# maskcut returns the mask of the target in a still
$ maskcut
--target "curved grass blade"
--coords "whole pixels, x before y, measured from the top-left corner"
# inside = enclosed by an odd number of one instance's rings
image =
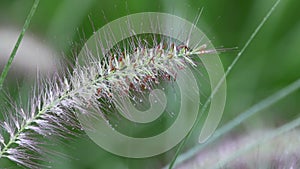
[[[35,0],[33,5],[28,16],[27,17],[24,25],[20,34],[8,60],[1,74],[0,79],[0,90],[2,90],[4,81],[7,75],[12,63],[20,45],[23,38],[27,29],[28,28],[32,18],[33,17],[38,6],[40,0]]]
[[[248,145],[237,151],[231,155],[224,159],[223,159],[217,163],[216,164],[216,165],[212,167],[212,169],[216,169],[224,167],[227,164],[231,161],[235,159],[248,151],[261,144],[271,140],[278,136],[295,128],[299,126],[300,124],[300,117],[298,117],[298,118],[268,133],[262,138],[249,145]]]

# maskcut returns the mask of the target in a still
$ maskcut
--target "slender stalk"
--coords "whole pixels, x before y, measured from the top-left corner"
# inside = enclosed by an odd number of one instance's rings
[[[202,114],[207,110],[209,103],[210,105],[211,100],[224,82],[227,76],[228,76],[232,69],[245,51],[261,29],[265,23],[274,11],[280,2],[282,0],[277,0],[275,3],[254,31],[251,35],[250,37],[241,50],[237,55],[233,61],[227,69],[224,75],[220,80],[217,85],[212,92],[210,96],[207,100],[203,106],[201,110],[201,114]],[[191,134],[195,129],[201,118],[198,118],[194,124],[191,130],[183,140],[180,144],[169,166],[169,169],[171,169],[173,168],[177,158],[186,141],[186,140],[190,138]]]
[[[40,0],[35,0],[33,5],[27,18],[20,34],[15,45],[7,62],[1,74],[0,79],[0,90],[2,89],[4,81],[7,75],[13,61],[18,49],[23,38],[27,29],[28,29],[30,23],[32,18],[33,17],[38,6]]]

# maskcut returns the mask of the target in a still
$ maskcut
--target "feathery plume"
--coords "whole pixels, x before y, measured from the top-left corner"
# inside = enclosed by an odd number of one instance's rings
[[[54,78],[46,80],[34,90],[33,96],[29,102],[27,108],[16,106],[13,109],[6,112],[7,116],[1,124],[2,130],[0,136],[0,158],[7,158],[17,163],[30,168],[41,168],[40,162],[44,160],[41,156],[47,154],[42,145],[45,143],[45,138],[68,138],[69,136],[76,135],[76,131],[81,128],[79,123],[76,118],[76,112],[89,115],[91,108],[95,110],[104,118],[103,107],[104,102],[98,100],[105,99],[109,103],[114,104],[114,94],[119,94],[126,97],[131,91],[140,92],[147,90],[151,90],[152,84],[159,84],[159,79],[168,80],[172,78],[176,79],[176,72],[189,66],[197,66],[191,56],[217,52],[213,50],[207,50],[205,45],[190,50],[187,46],[173,43],[165,43],[162,39],[161,43],[155,43],[152,46],[147,43],[142,43],[139,41],[138,45],[131,44],[130,49],[125,48],[121,51],[120,49],[104,53],[106,57],[101,59],[97,56],[93,56],[86,46],[85,49],[87,58],[83,64],[76,63],[72,72],[68,70],[62,78],[57,75]]]

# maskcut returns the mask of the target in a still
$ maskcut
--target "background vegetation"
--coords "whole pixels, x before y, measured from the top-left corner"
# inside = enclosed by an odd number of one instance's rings
[[[274,3],[273,1],[252,0],[248,1],[228,0],[223,1],[213,0],[176,0],[172,1],[162,0],[141,1],[135,0],[128,0],[124,1],[118,0],[105,1],[87,0],[53,0],[49,1],[41,1],[26,36],[35,36],[39,42],[46,45],[56,55],[55,57],[73,62],[75,54],[80,50],[83,38],[87,38],[92,35],[93,31],[113,20],[126,15],[139,12],[167,12],[185,18],[192,22],[199,13],[199,9],[203,8],[203,12],[197,26],[204,31],[216,47],[242,47],[249,38],[253,31]],[[300,1],[294,0],[283,0],[236,65],[227,79],[228,90],[226,107],[221,125],[232,119],[244,110],[287,85],[300,78],[300,20],[297,14],[300,6]],[[53,158],[52,168],[63,169],[71,168],[75,169],[122,168],[158,168],[170,162],[174,153],[174,149],[162,155],[145,159],[129,159],[113,155],[101,149],[87,138],[74,139],[55,146],[63,155]],[[297,118],[300,111],[300,91],[297,91],[251,118],[234,130],[238,133],[248,133],[265,128],[272,128],[280,126],[293,119]],[[19,32],[34,1],[28,0],[24,1],[14,0],[0,0],[0,28],[14,27]],[[35,82],[29,75],[11,72],[5,83],[4,90],[14,98],[27,92]],[[236,50],[220,54],[225,70],[237,54]],[[9,161],[0,159],[0,167],[20,168]],[[5,65],[7,56],[3,56],[0,50],[0,65]],[[16,57],[26,60],[19,51]],[[192,142],[186,147],[192,147]]]

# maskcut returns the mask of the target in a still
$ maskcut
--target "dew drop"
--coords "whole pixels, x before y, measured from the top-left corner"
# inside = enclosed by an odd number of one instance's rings
[[[175,116],[175,113],[173,112],[170,113],[172,118],[173,117]]]

